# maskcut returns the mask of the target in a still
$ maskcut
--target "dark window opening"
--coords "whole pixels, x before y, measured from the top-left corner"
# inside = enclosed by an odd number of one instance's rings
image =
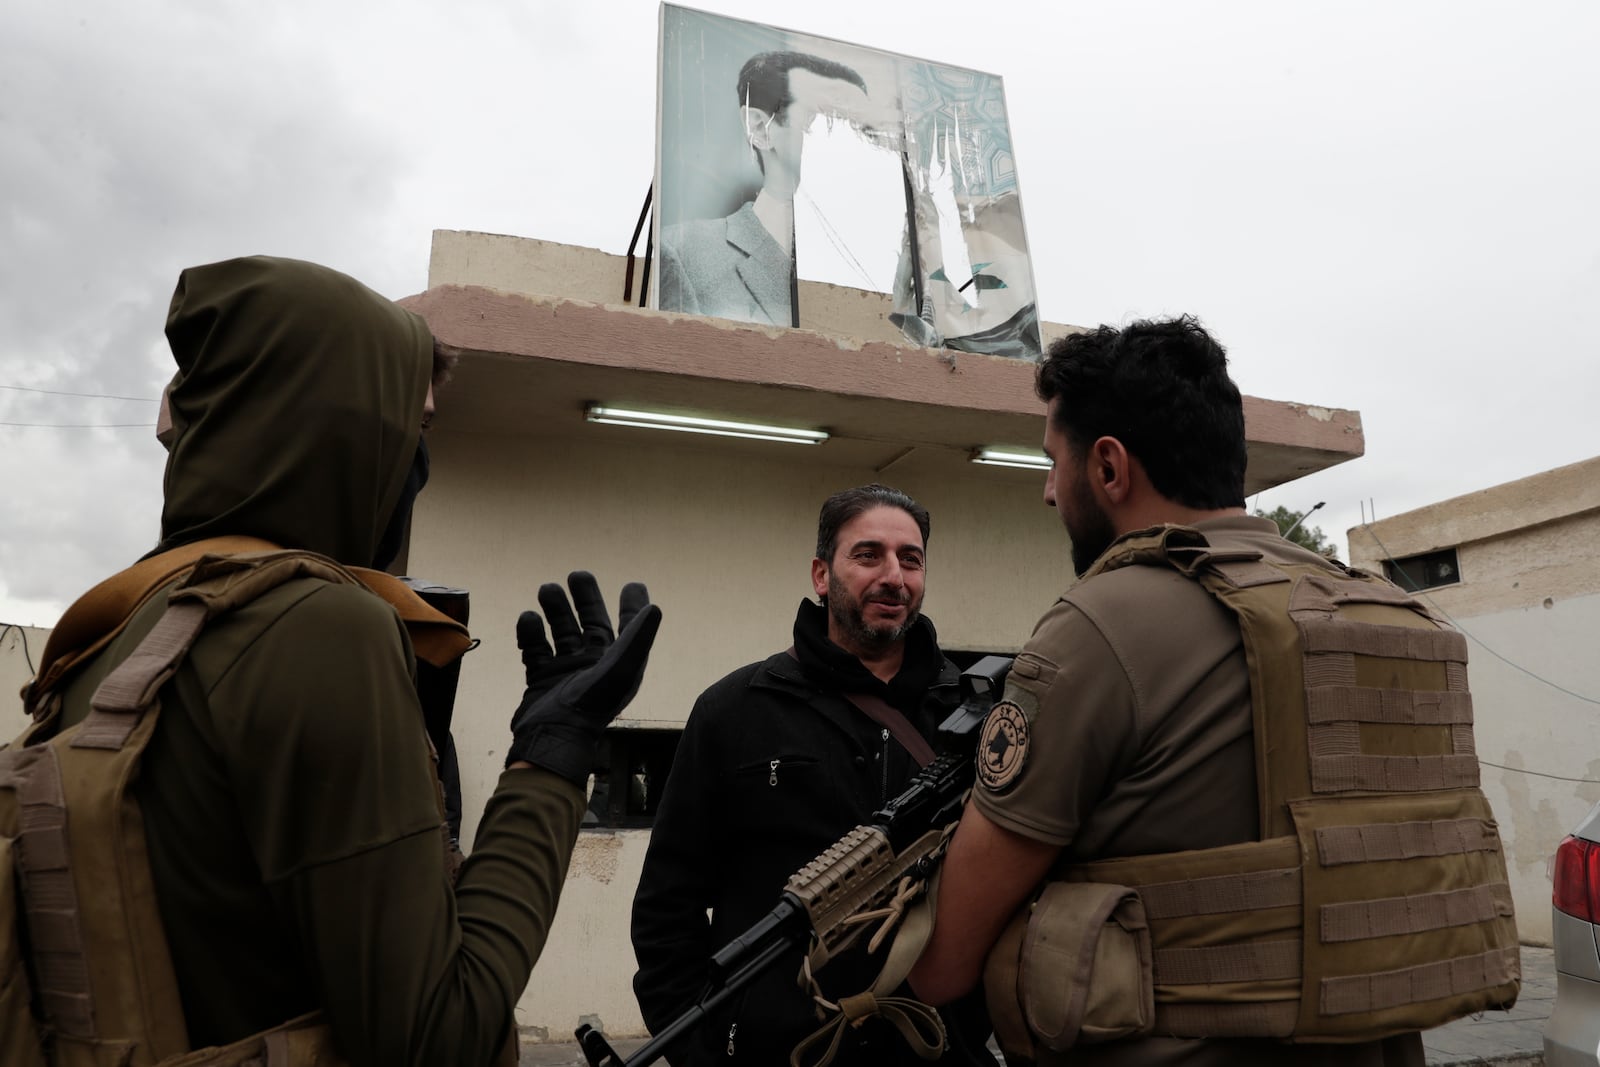
[[[1461,580],[1456,550],[1452,548],[1395,560],[1384,560],[1385,576],[1403,589],[1412,591],[1459,583]]]
[[[588,807],[582,821],[583,829],[647,828],[651,826],[681,735],[681,730],[614,727],[606,731],[596,753],[593,784]]]

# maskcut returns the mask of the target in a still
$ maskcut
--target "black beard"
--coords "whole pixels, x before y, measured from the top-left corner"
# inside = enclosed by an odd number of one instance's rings
[[[1117,538],[1117,534],[1108,516],[1099,507],[1087,485],[1075,494],[1075,505],[1071,522],[1065,523],[1071,543],[1071,554],[1076,575],[1080,578]]]
[[[903,623],[897,626],[874,628],[866,623],[860,603],[853,598],[830,573],[827,601],[830,616],[840,632],[864,648],[881,649],[902,641],[921,614],[915,610],[909,611]]]

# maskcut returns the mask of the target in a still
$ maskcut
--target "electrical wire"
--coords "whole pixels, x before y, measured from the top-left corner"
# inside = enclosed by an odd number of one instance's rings
[[[74,429],[97,428],[154,428],[155,423],[79,424],[40,423],[0,421],[0,426],[11,427],[42,428],[65,428]]]
[[[799,195],[811,208],[820,224],[823,232],[841,259],[849,265],[858,273],[869,289],[882,291],[844,241],[842,236],[826,217],[815,200],[801,190]]]
[[[1500,769],[1537,777],[1574,783],[1589,784],[1600,784],[1600,779],[1578,778],[1556,775],[1522,768],[1512,767],[1485,760],[1479,759],[1480,764]]]
[[[15,391],[21,391],[58,396],[104,399],[141,402],[155,402],[159,398],[145,397],[137,397],[114,394],[80,392],[11,385],[0,385],[0,389]]]

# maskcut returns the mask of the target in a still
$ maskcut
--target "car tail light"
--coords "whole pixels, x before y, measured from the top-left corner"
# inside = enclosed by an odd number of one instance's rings
[[[1600,845],[1568,835],[1561,843],[1556,853],[1553,877],[1553,904],[1556,909],[1588,922],[1600,921],[1600,900],[1596,899],[1600,891]]]

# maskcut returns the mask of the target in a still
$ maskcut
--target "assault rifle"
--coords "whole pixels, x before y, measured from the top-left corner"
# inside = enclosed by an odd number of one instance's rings
[[[975,778],[975,751],[981,725],[1000,694],[1013,659],[990,655],[963,672],[960,680],[964,701],[939,727],[945,751],[916,775],[903,792],[791,877],[774,909],[712,956],[706,988],[694,1004],[626,1059],[617,1053],[598,1029],[586,1024],[576,1029],[577,1038],[590,1067],[647,1067],[718,1007],[795,949],[809,950],[813,970],[857,942],[869,927],[856,916],[903,904],[903,878],[921,882],[931,875],[942,859],[946,838],[942,831],[959,817],[964,799]]]

